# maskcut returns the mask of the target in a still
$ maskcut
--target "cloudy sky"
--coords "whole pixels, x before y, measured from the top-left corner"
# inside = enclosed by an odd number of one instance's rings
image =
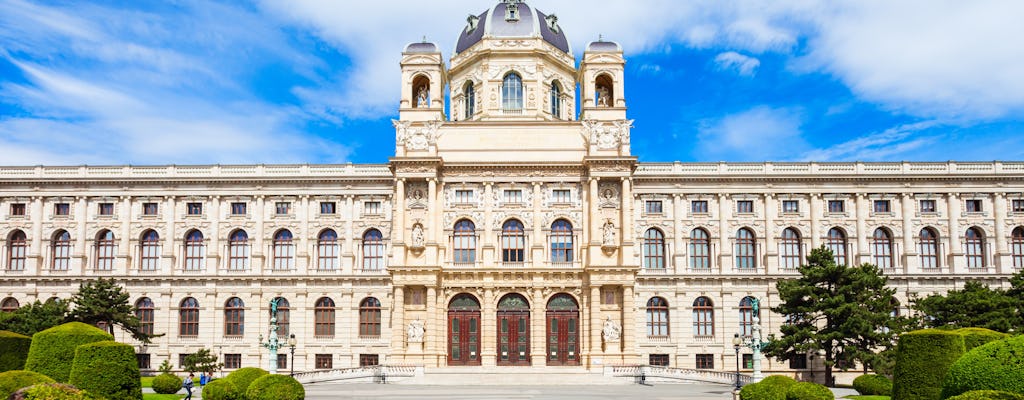
[[[421,1],[257,0],[253,2],[197,0],[123,1],[64,1],[0,0],[0,164],[383,163],[394,151],[394,132],[389,119],[397,116],[400,52],[405,44],[427,36],[449,55],[468,14],[478,13],[496,1],[435,0]],[[600,35],[621,43],[627,55],[626,92],[630,118],[635,118],[632,147],[642,161],[1024,160],[1024,2],[975,0],[726,1],[718,0],[530,0],[531,5],[557,15],[577,54]]]

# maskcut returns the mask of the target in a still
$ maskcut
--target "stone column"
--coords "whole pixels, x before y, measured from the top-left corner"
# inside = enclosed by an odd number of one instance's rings
[[[342,258],[343,262],[342,269],[345,270],[344,273],[353,273],[357,268],[356,264],[357,258],[355,255],[357,252],[355,241],[353,237],[354,231],[354,221],[356,218],[356,212],[354,196],[350,195],[345,195],[345,207],[347,211],[344,217],[345,230],[344,233],[344,245],[342,248]]]
[[[589,244],[586,260],[580,260],[586,263],[585,265],[593,265],[596,261],[601,259],[600,243],[602,239],[602,229],[604,222],[601,218],[600,207],[599,180],[594,177],[590,177],[588,181],[589,187],[589,212],[584,214],[584,226],[590,227],[584,233],[583,243]],[[539,197],[536,201],[540,201]]]
[[[717,217],[719,221],[719,257],[719,261],[717,266],[720,273],[732,268],[733,265],[732,260],[733,250],[729,239],[736,233],[731,231],[728,222],[731,217],[729,195],[722,193],[717,195],[718,209],[718,213]]]
[[[768,275],[779,271],[778,250],[775,244],[775,236],[781,232],[774,225],[774,217],[777,209],[775,205],[775,195],[772,193],[766,193],[764,196],[764,214],[765,228],[763,265],[765,266],[765,271]]]
[[[42,197],[37,196],[32,198],[31,213],[32,228],[31,239],[31,256],[35,259],[35,263],[26,268],[27,272],[32,272],[37,274],[45,268],[45,253],[42,248],[43,238],[42,226],[44,218],[43,213],[43,201]],[[34,270],[29,269],[34,266]]]
[[[483,236],[477,238],[479,252],[477,255],[477,265],[483,265],[490,266],[497,265],[497,258],[493,249],[496,244],[493,242],[494,238],[494,228],[491,223],[493,208],[493,204],[489,201],[484,201],[484,221],[474,221],[479,224],[476,228],[481,230],[481,224],[483,229]],[[485,198],[490,198],[494,189],[490,181],[485,184]],[[538,203],[541,199],[535,199]]]
[[[222,268],[221,261],[222,257],[222,253],[220,227],[220,200],[219,196],[210,196],[210,207],[205,211],[210,220],[210,232],[204,232],[204,239],[207,244],[207,264],[204,266],[216,273]],[[224,264],[223,268],[228,267]],[[212,266],[210,261],[212,258]]]
[[[633,290],[633,286],[623,285],[623,315],[622,326],[621,351],[623,354],[623,358],[622,362],[630,362],[632,361],[625,358],[635,355],[636,348],[635,337],[636,330],[635,321],[635,314],[636,310]]]
[[[250,249],[251,255],[251,263],[250,268],[255,273],[262,273],[266,270],[272,269],[270,263],[265,261],[269,258],[268,250],[264,248],[266,240],[264,240],[265,232],[264,219],[265,221],[265,195],[256,195],[255,219],[256,226],[255,239]]]
[[[622,178],[622,197],[621,220],[621,245],[619,250],[621,255],[621,263],[624,265],[631,265],[635,263],[631,246],[627,249],[627,244],[631,244],[634,240],[632,222],[632,212],[633,198],[631,188],[631,180],[628,178]]]
[[[123,260],[123,267],[115,266],[114,271],[124,271],[121,273],[126,273],[136,268],[132,254],[133,254],[131,222],[133,220],[131,210],[131,196],[121,196],[120,213],[118,213],[118,218],[121,222],[120,242],[118,254],[127,256]],[[139,238],[135,238],[135,243],[141,243]],[[141,253],[139,257],[141,260]]]
[[[482,366],[495,366],[496,362],[497,348],[496,305],[493,300],[493,289],[487,288],[484,292],[484,298],[481,299],[481,327],[480,334],[481,362]]]
[[[408,354],[409,350],[405,345],[406,334],[405,329],[406,322],[404,316],[404,286],[394,286],[394,301],[392,309],[392,323],[391,350],[395,353],[401,353]]]
[[[425,303],[427,306],[427,316],[425,320],[425,325],[424,343],[426,347],[425,351],[430,354],[436,354],[443,357],[446,351],[446,347],[443,343],[447,336],[447,322],[445,318],[446,307],[442,306],[443,296],[438,296],[437,289],[431,285],[426,288],[426,296]],[[439,365],[444,365],[443,362]]]
[[[600,305],[600,287],[591,285],[589,298],[590,302],[589,310],[585,313],[588,319],[587,324],[582,326],[589,326],[590,330],[589,341],[589,352],[591,359],[591,365],[593,365],[593,358],[603,356],[602,343],[602,331]],[[581,312],[581,318],[584,318],[584,313]],[[603,364],[609,361],[602,360]]]
[[[542,228],[541,223],[542,219],[541,214],[541,206],[539,201],[533,202],[533,220],[531,223],[533,226],[532,238],[530,238],[528,251],[533,254],[526,262],[535,267],[540,267],[548,260],[545,256],[546,239],[542,233]],[[541,182],[533,182],[533,188],[534,198],[539,200],[542,196]]]
[[[532,292],[530,322],[530,357],[532,366],[542,366],[546,364],[547,351],[546,342],[546,305],[541,288],[534,288]]]
[[[871,262],[871,256],[868,244],[868,238],[871,234],[867,231],[866,220],[869,216],[869,211],[866,197],[866,193],[857,193],[855,198],[856,234],[857,252],[851,260],[851,265],[857,265],[866,262]]]
[[[809,196],[809,200],[810,228],[810,244],[812,249],[818,248],[822,243],[820,229],[820,218],[824,210],[820,193],[814,193]]]
[[[81,196],[76,198],[77,204],[72,216],[76,231],[73,237],[75,241],[74,251],[68,273],[70,274],[79,273],[84,274],[89,268],[89,256],[87,236],[87,222],[88,217],[87,202],[87,197]],[[122,234],[122,245],[124,245],[124,241],[127,236]],[[75,261],[77,259],[77,266]]]
[[[310,210],[310,200],[309,195],[300,195],[301,210],[294,210],[299,215],[300,221],[301,231],[298,250],[296,253],[296,269],[299,274],[305,274],[310,270],[314,270],[314,260],[315,248],[311,252],[310,243],[310,237],[318,234],[318,232],[309,232]],[[299,260],[304,260],[300,264]]]
[[[432,177],[427,179],[428,183],[428,225],[425,229],[425,235],[427,243],[437,243],[439,240],[439,229],[437,229],[435,214],[439,208],[438,205],[439,199],[437,187],[437,179]]]
[[[394,207],[392,211],[394,220],[392,236],[394,256],[394,262],[398,265],[406,265],[407,263],[405,248],[406,238],[406,224],[405,220],[406,212],[405,178],[400,178],[395,180],[395,194]]]
[[[1005,221],[1008,208],[1005,193],[996,193],[992,195],[993,203],[993,213],[995,221],[994,234],[994,246],[989,247],[994,253],[991,258],[994,262],[998,272],[1009,274],[1013,274],[1012,263],[1003,261],[1010,261],[1008,257],[1003,258],[1008,252],[1008,238]],[[990,249],[986,249],[986,254],[989,250]]]
[[[963,259],[957,256],[963,255],[961,243],[961,237],[963,233],[960,229],[958,218],[960,214],[960,207],[959,198],[957,193],[946,193],[947,205],[948,229],[949,230],[948,241],[948,249],[944,255],[946,256],[945,263],[949,268],[949,272],[960,272],[958,266],[958,261]]]
[[[913,197],[911,193],[903,193],[900,198],[901,202],[901,217],[903,233],[903,257],[903,269],[904,273],[913,273],[920,272],[919,264],[915,262],[917,251],[914,241],[916,234],[913,230],[912,225],[912,217],[914,216],[913,205]]]
[[[682,273],[686,264],[684,249],[683,238],[685,234],[682,230],[682,221],[685,216],[685,200],[683,195],[677,193],[673,195],[673,215],[672,246],[668,250],[670,250],[672,266],[665,266],[670,270],[676,273]]]
[[[178,234],[176,228],[176,217],[175,212],[176,198],[173,196],[165,196],[163,207],[164,217],[167,228],[165,234],[167,236],[162,239],[163,244],[162,255],[164,259],[169,260],[169,270],[172,275],[179,270],[177,261],[180,253],[176,244],[178,243],[177,238]]]

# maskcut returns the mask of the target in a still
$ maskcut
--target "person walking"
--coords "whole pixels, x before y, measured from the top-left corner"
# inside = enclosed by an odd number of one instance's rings
[[[187,394],[183,400],[192,400],[192,391],[194,384],[193,380],[194,376],[194,373],[189,373],[188,377],[183,381],[183,386],[186,390]]]

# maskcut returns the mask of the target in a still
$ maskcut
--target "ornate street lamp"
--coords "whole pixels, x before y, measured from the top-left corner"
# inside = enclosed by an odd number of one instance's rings
[[[294,333],[290,335],[288,342],[289,348],[290,346],[291,359],[290,363],[291,367],[291,371],[290,375],[294,377],[294,359],[295,349],[297,344],[297,340]]]
[[[752,315],[753,323],[751,327],[751,337],[745,341],[745,345],[753,350],[752,358],[753,370],[752,378],[753,382],[759,382],[763,377],[761,369],[761,351],[769,345],[769,340],[762,338],[759,314],[759,299],[752,299]]]
[[[735,333],[732,342],[736,356],[736,371],[735,390],[741,390],[740,375],[740,358],[739,351],[743,341],[738,333]]]
[[[270,317],[269,338],[265,343],[262,334],[260,334],[258,339],[260,346],[268,349],[269,353],[269,358],[268,371],[272,374],[277,374],[277,354],[278,350],[281,346],[277,333],[278,328],[276,314],[277,314],[278,302],[280,298],[275,298],[270,301]]]

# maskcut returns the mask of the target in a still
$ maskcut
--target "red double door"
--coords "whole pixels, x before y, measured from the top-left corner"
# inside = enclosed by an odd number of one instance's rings
[[[546,333],[547,351],[546,358],[548,366],[575,366],[580,365],[579,350],[579,311],[554,311],[548,310],[546,314]]]
[[[529,311],[499,311],[497,315],[498,335],[497,364],[505,366],[531,365],[530,353],[530,318]]]
[[[472,311],[448,311],[448,318],[449,337],[448,344],[448,365],[458,366],[467,365],[481,365],[480,352],[480,310]]]

